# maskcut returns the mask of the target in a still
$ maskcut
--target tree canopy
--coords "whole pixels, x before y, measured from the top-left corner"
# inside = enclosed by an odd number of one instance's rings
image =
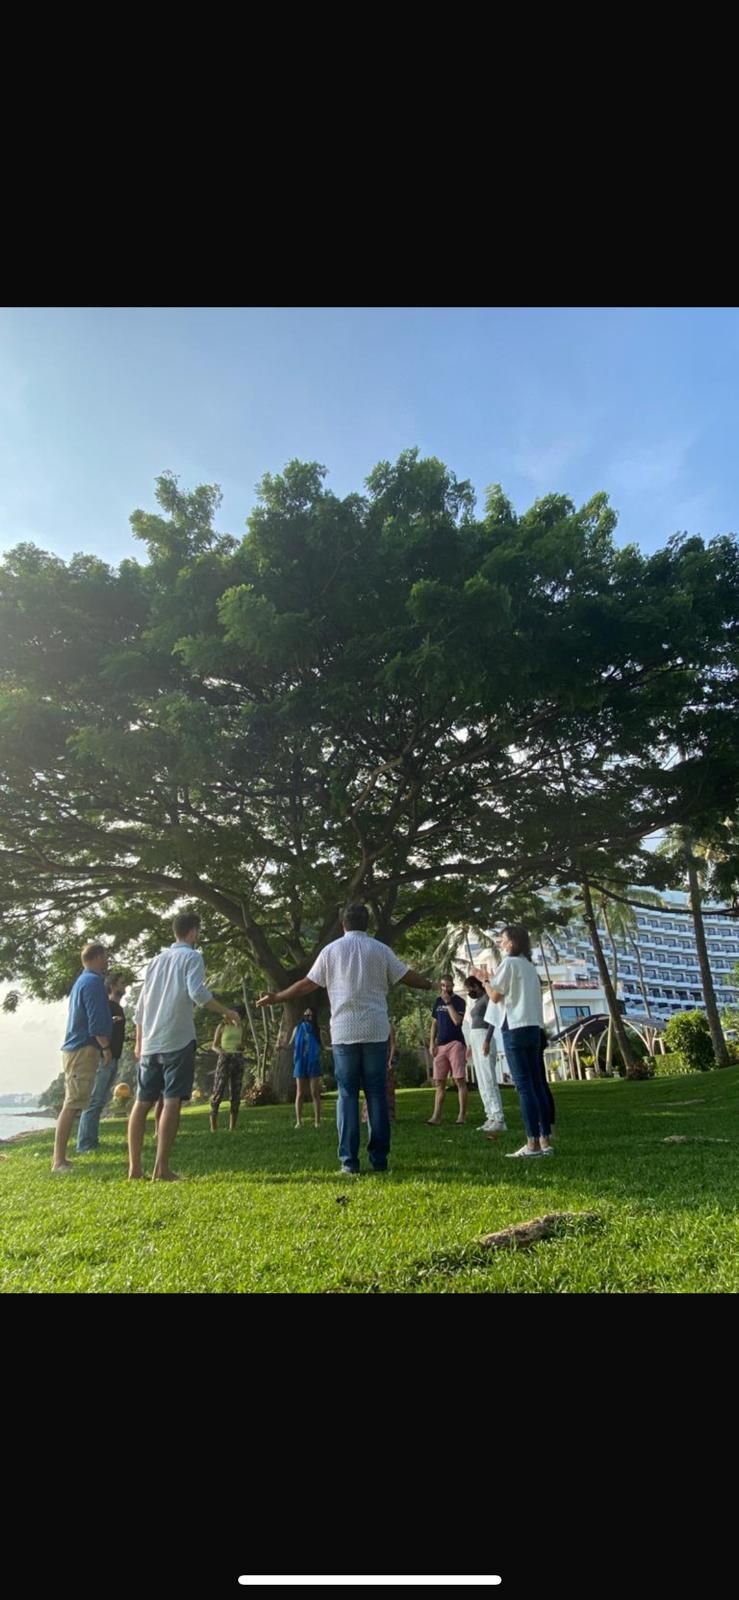
[[[7,553],[0,570],[0,973],[44,996],[58,991],[68,942],[93,931],[114,940],[117,960],[133,964],[162,943],[165,916],[184,898],[201,904],[221,960],[281,986],[304,974],[322,945],[338,933],[341,904],[362,897],[372,906],[375,933],[396,944],[420,924],[481,923],[512,913],[537,886],[575,881],[630,857],[649,830],[711,811],[735,812],[739,773],[729,712],[736,714],[739,553],[735,540],[676,537],[652,556],[614,542],[615,515],[603,493],[578,509],[565,495],[547,495],[519,517],[498,487],[477,516],[473,490],[439,462],[410,451],[373,469],[362,494],[333,495],[320,465],[296,462],[264,479],[241,541],[215,531],[219,490],[207,485],[188,493],[167,473],[156,482],[157,512],[136,511],[130,521],[147,557],[114,565],[85,554],[66,562],[25,543]]]

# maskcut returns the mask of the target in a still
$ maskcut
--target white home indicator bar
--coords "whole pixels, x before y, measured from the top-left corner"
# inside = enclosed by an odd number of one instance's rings
[[[243,1576],[238,1577],[239,1584],[247,1586],[270,1585],[274,1586],[297,1585],[318,1586],[331,1585],[335,1586],[348,1585],[366,1586],[381,1585],[438,1586],[481,1586],[502,1584],[500,1575],[482,1576],[277,1576]]]

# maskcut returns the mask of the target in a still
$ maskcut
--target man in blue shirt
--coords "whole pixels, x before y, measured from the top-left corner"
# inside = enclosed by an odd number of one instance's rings
[[[175,943],[149,962],[134,1013],[136,1032],[134,1054],[139,1063],[137,1097],[128,1122],[129,1179],[141,1179],[144,1132],[149,1111],[162,1094],[164,1102],[158,1133],[153,1180],[172,1181],[179,1176],[170,1169],[169,1158],[180,1120],[181,1102],[191,1097],[194,1075],[196,1040],[193,1012],[194,1004],[219,1014],[235,1025],[241,1021],[236,1011],[216,1001],[206,983],[203,957],[196,949],[200,933],[200,916],[194,912],[182,912],[173,919]]]
[[[126,991],[126,981],[121,973],[108,974],[105,982],[112,1019],[111,1044],[111,1058],[109,1062],[101,1059],[98,1065],[93,1090],[87,1107],[80,1118],[77,1137],[77,1155],[97,1152],[100,1148],[99,1139],[100,1120],[112,1093],[117,1076],[124,1045],[126,1016],[120,1003]]]
[[[455,1125],[463,1125],[466,1119],[468,1092],[466,1078],[466,1044],[462,1028],[466,1004],[465,1000],[454,992],[452,976],[446,974],[441,981],[441,993],[435,1002],[432,1012],[430,1047],[433,1063],[433,1078],[435,1090],[435,1104],[429,1125],[438,1126],[441,1122],[447,1075],[451,1072],[459,1096],[459,1112]]]
[[[81,952],[83,971],[75,982],[70,994],[66,1034],[62,1047],[62,1062],[65,1079],[65,1100],[56,1125],[52,1171],[58,1174],[71,1172],[73,1168],[66,1156],[67,1144],[75,1118],[87,1107],[92,1093],[99,1061],[108,1065],[112,1059],[111,1042],[112,1018],[103,975],[107,971],[108,959],[107,951],[101,943],[94,942],[86,945]]]

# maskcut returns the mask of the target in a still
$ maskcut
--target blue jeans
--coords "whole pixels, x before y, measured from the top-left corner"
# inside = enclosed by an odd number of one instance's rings
[[[367,1104],[369,1128],[368,1153],[371,1166],[375,1171],[386,1170],[390,1144],[390,1125],[386,1093],[387,1041],[333,1045],[334,1072],[338,1089],[337,1111],[338,1153],[342,1168],[349,1172],[359,1172],[360,1123],[359,1102],[360,1088],[364,1090]]]
[[[118,1072],[119,1061],[113,1059],[106,1065],[101,1058],[97,1069],[90,1101],[80,1118],[76,1148],[78,1153],[88,1153],[97,1149],[99,1144],[99,1124],[102,1113],[107,1103]]]
[[[525,1127],[528,1138],[538,1140],[540,1136],[548,1137],[551,1131],[549,1100],[542,1074],[541,1045],[541,1029],[537,1026],[522,1027],[510,1029],[503,1025],[502,1036],[505,1054],[512,1078],[518,1093]]]

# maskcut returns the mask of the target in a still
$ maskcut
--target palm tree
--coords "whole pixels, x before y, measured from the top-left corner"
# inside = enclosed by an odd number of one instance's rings
[[[550,945],[555,962],[559,961],[559,952],[552,935],[543,930],[539,935],[538,942],[544,968],[552,1006],[555,1028],[557,1023],[557,1014],[554,990],[546,950],[546,943]]]
[[[689,906],[694,930],[701,985],[716,1064],[722,1068],[730,1065],[729,1054],[721,1023],[708,953],[702,909],[701,870],[705,871],[710,854],[710,847],[707,841],[702,842],[686,825],[673,828],[665,841],[659,846],[660,852],[680,865],[687,881]]]
[[[628,888],[619,880],[604,880],[600,879],[595,899],[611,944],[613,956],[613,985],[616,990],[618,970],[617,940],[628,946],[636,959],[639,986],[647,1022],[653,1026],[638,937],[638,920],[633,907],[620,898]],[[664,904],[658,892],[639,888],[639,901],[657,906]],[[607,1069],[609,1069],[612,1056],[612,1027],[609,1019],[609,1036],[607,1058]]]
[[[607,1070],[612,1056],[612,1034],[615,1037],[627,1075],[637,1067],[631,1050],[622,1015],[619,1007],[615,985],[617,978],[617,956],[615,944],[612,937],[611,942],[614,959],[614,978],[612,979],[598,929],[598,916],[603,913],[601,906],[594,903],[592,889],[588,878],[584,873],[581,882],[581,891],[584,919],[592,945],[606,999],[609,1015],[609,1053],[607,1057]],[[604,918],[609,934],[608,917],[607,912]]]

